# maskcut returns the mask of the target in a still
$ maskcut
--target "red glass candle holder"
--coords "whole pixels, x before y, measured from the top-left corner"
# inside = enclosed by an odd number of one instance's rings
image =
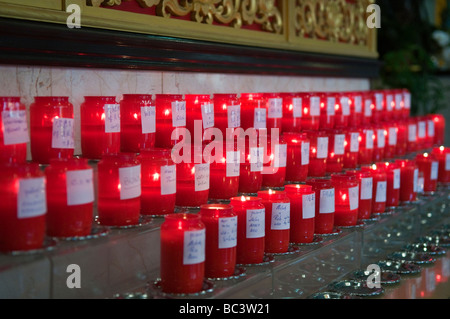
[[[398,120],[402,118],[405,106],[405,101],[403,91],[402,89],[396,89],[393,91],[394,95],[394,101],[395,105],[393,113],[393,118],[394,120]]]
[[[373,153],[372,162],[378,162],[384,160],[385,156],[385,152],[386,140],[387,133],[385,127],[381,124],[377,124],[373,126],[374,132],[374,146]]]
[[[344,129],[345,137],[344,145],[344,149],[343,168],[346,169],[355,169],[358,165],[359,152],[360,136],[360,130],[354,127],[349,127]]]
[[[400,189],[400,202],[406,203],[410,203],[416,201],[418,188],[417,185],[418,181],[419,171],[417,166],[414,160],[407,160],[399,159],[394,162],[399,165],[401,174]]]
[[[283,99],[279,93],[264,93],[263,95],[265,99],[266,103],[267,125],[268,134],[270,135],[273,129],[278,129],[278,134],[281,134],[283,129]]]
[[[411,92],[407,89],[402,89],[403,94],[404,106],[404,107],[402,111],[402,118],[405,119],[409,118],[410,114],[411,104]]]
[[[27,144],[30,140],[28,128],[27,113],[25,105],[20,101],[20,97],[0,97],[0,162],[19,163],[24,163],[27,159]]]
[[[146,94],[124,94],[120,104],[120,146],[121,152],[139,153],[141,149],[150,149],[155,147],[156,135],[156,112],[155,103],[152,98],[152,95]]]
[[[372,123],[372,117],[374,112],[375,106],[375,99],[372,92],[370,91],[366,91],[363,95],[363,110],[362,114],[361,123],[364,126]]]
[[[47,215],[47,235],[54,237],[82,237],[91,234],[93,220],[94,198],[94,192],[93,169],[88,164],[87,159],[72,158],[74,159],[51,159],[50,164],[45,170],[46,179],[47,183],[46,187],[47,203],[48,210]]]
[[[240,97],[241,107],[241,125],[244,130],[246,130],[249,128],[263,129],[267,128],[267,117],[266,100],[262,93],[242,93]]]
[[[134,225],[138,223],[140,217],[141,203],[141,165],[134,153],[122,153],[118,154],[112,154],[104,155],[98,165],[98,220],[100,224],[107,226],[125,226]]]
[[[383,167],[379,167],[375,164],[368,166],[362,166],[360,170],[367,171],[371,171],[373,179],[372,212],[375,215],[384,213],[386,211],[387,189],[387,175]]]
[[[358,220],[369,220],[372,216],[372,206],[373,184],[373,179],[372,175],[370,171],[351,170],[346,172],[346,174],[356,176],[359,182],[359,199]]]
[[[177,213],[165,216],[165,220],[161,226],[160,261],[161,289],[164,293],[181,294],[197,293],[202,291],[205,275],[205,258],[206,236],[205,226],[198,214]]]
[[[166,149],[156,148],[149,150],[144,150],[138,155],[137,159],[141,165],[141,215],[146,215],[161,216],[174,213],[175,208],[176,190],[176,166],[171,157],[171,149]]]
[[[215,120],[214,103],[209,94],[185,94],[186,106],[186,127],[191,136],[191,139],[200,143],[207,140],[210,141],[207,134],[215,125]]]
[[[160,148],[172,148],[178,141],[176,130],[184,130],[186,127],[186,103],[182,95],[174,94],[156,94],[155,97],[156,125],[155,134],[155,147]]]
[[[397,138],[396,155],[397,157],[401,157],[405,156],[407,152],[408,138],[408,128],[407,124],[405,120],[400,120],[396,122],[397,130]]]
[[[230,204],[233,208],[233,212],[237,215],[238,219],[237,241],[236,262],[238,264],[259,264],[263,262],[265,247],[265,207],[262,203],[262,199],[257,197],[248,197],[242,196],[240,197],[234,197],[230,199]]]
[[[368,125],[361,128],[360,133],[360,142],[359,151],[358,162],[360,165],[364,165],[371,164],[373,160],[374,146],[375,135],[373,127]]]
[[[308,177],[321,177],[325,176],[327,167],[327,163],[329,143],[329,137],[325,131],[306,131],[307,136],[310,142],[310,151],[308,173]]]
[[[309,165],[310,145],[310,141],[305,133],[292,133],[286,132],[282,135],[287,145],[286,176],[286,183],[295,183],[302,182],[306,181],[308,175]]]
[[[315,93],[299,92],[298,95],[302,100],[302,107],[301,128],[303,130],[318,130],[320,126],[320,98],[319,94]]]
[[[335,129],[331,130],[326,130],[329,139],[328,150],[328,155],[326,165],[326,171],[329,173],[338,173],[342,171],[344,166],[345,142],[345,134],[344,130],[340,129]]]
[[[419,149],[418,147],[418,143],[417,130],[418,132],[417,126],[417,122],[415,118],[409,118],[407,122],[407,147],[406,149],[407,153],[415,152]]]
[[[434,145],[443,145],[445,141],[445,133],[446,121],[444,116],[440,114],[434,114],[433,117],[435,132]]]
[[[439,146],[441,147],[436,147],[432,149],[432,154],[437,158],[439,162],[438,183],[447,184],[450,182],[450,148],[448,148],[444,146]]]
[[[39,249],[43,247],[46,231],[46,220],[47,206],[46,202],[45,177],[41,171],[37,163],[1,163],[0,185],[1,188],[0,197],[2,204],[2,212],[0,215],[0,251],[4,252],[27,251]]]
[[[330,179],[316,178],[314,179],[309,179],[306,183],[307,185],[311,185],[312,189],[315,193],[316,200],[315,217],[315,234],[331,234],[334,230],[335,201],[335,190]]]
[[[377,163],[377,167],[384,168],[387,178],[386,202],[386,207],[389,209],[395,208],[399,206],[400,196],[401,171],[398,163],[393,163],[386,162],[382,163]]]
[[[372,101],[374,105],[374,107],[372,110],[372,123],[376,124],[380,122],[385,114],[386,109],[385,100],[385,94],[383,90],[373,90],[371,91],[372,97]]]
[[[349,121],[348,123],[350,127],[358,127],[360,126],[362,122],[363,110],[363,92],[355,91],[357,92],[349,92],[348,94],[349,98],[350,112]]]
[[[315,193],[310,185],[303,185],[298,184],[294,185],[286,185],[285,188],[286,193],[290,201],[290,242],[298,244],[305,243],[312,243],[314,239],[315,223]]]
[[[348,126],[349,124],[349,120],[351,115],[350,102],[349,94],[345,92],[341,93],[335,93],[336,102],[335,105],[335,128],[344,128]]]
[[[209,199],[214,200],[228,200],[233,197],[237,196],[239,189],[240,163],[240,155],[235,144],[233,143],[225,143],[213,141],[208,145],[214,147],[215,152],[213,156],[218,152],[224,154],[220,158],[218,157],[210,163],[210,178]]]
[[[424,147],[426,149],[432,148],[434,146],[435,134],[435,124],[433,119],[433,115],[426,115],[428,116],[424,116],[426,122],[427,130],[426,135],[426,139]]]
[[[304,104],[303,101],[303,97],[296,93],[279,93],[283,101],[283,110],[282,129],[281,133],[286,132],[297,132],[297,133],[301,132],[302,127],[301,125],[301,121],[303,113],[303,108]]]
[[[120,104],[117,103],[115,97],[101,96],[86,96],[84,101],[80,107],[81,141],[81,148],[83,157],[90,159],[101,159],[103,154],[116,154],[120,152]]]
[[[249,138],[245,138],[244,143],[244,147],[240,146],[238,150],[240,153],[240,165],[239,188],[239,193],[244,194],[256,194],[262,187],[263,178],[262,174],[264,158],[264,154],[265,150],[263,146],[262,148],[259,143],[251,143]]]
[[[439,169],[439,162],[437,158],[433,154],[427,153],[416,154],[416,164],[419,170],[419,177],[422,173],[424,180],[423,189],[424,194],[432,194],[436,191]]]
[[[398,127],[394,121],[390,121],[385,123],[384,127],[386,136],[385,141],[384,158],[387,159],[391,159],[395,157],[396,157],[397,150],[398,132]]]
[[[240,101],[237,94],[213,94],[214,114],[214,119],[215,127],[221,130],[224,138],[229,138],[233,133],[235,129],[241,126],[241,108]]]
[[[30,106],[30,140],[32,161],[42,164],[49,164],[51,158],[69,158],[73,157],[74,151],[74,119],[73,106],[69,101],[69,97],[35,97],[34,101]]]
[[[331,174],[331,181],[335,189],[335,205],[334,224],[337,226],[355,226],[358,220],[359,208],[359,183],[356,176],[343,173],[341,174]]]
[[[427,144],[427,118],[424,116],[418,116],[417,118],[416,116],[417,130],[417,150],[423,150],[426,148]]]
[[[381,117],[380,121],[387,121],[391,120],[395,118],[395,90],[391,89],[385,89],[387,90],[383,90],[384,96],[384,112]]]
[[[268,138],[267,145],[267,149],[264,153],[265,158],[263,166],[262,177],[263,177],[262,184],[262,188],[280,188],[284,187],[286,176],[287,154],[287,144],[284,140],[282,136],[280,136],[278,142],[274,143]]]
[[[233,206],[224,204],[207,204],[201,206],[199,214],[205,226],[206,230],[205,263],[205,277],[210,278],[227,278],[234,275],[236,266],[237,227],[238,217],[233,211]]]
[[[320,99],[320,129],[331,129],[335,128],[335,122],[336,114],[335,116],[336,98],[335,93],[329,92],[323,92],[319,93]]]
[[[265,207],[265,253],[287,253],[289,248],[290,240],[290,202],[285,191],[274,191],[269,189],[265,191],[258,191],[258,197],[262,198],[262,203]]]

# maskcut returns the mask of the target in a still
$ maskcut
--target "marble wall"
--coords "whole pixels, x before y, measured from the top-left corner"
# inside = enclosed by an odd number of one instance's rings
[[[75,120],[77,124],[75,130],[75,154],[81,154],[80,139],[79,108],[85,96],[96,95],[116,96],[119,102],[122,94],[130,93],[151,94],[165,93],[180,94],[204,94],[227,93],[263,92],[327,91],[366,90],[370,88],[370,81],[366,79],[340,78],[246,75],[149,71],[70,68],[27,66],[18,66],[0,65],[0,96],[20,96],[27,107],[33,102],[34,96],[69,96],[74,107]]]

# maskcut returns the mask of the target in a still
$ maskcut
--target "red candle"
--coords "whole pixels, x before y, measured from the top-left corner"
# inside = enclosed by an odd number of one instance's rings
[[[42,164],[49,164],[51,158],[71,158],[74,153],[74,127],[73,106],[69,101],[69,97],[35,97],[34,103],[30,105],[30,131],[31,153],[33,161]]]
[[[418,146],[417,127],[417,122],[415,118],[409,118],[407,122],[407,147],[406,151],[409,153],[414,152],[418,150]]]
[[[317,178],[315,179],[311,179],[307,181],[307,185],[311,185],[312,189],[315,193],[316,200],[315,217],[315,234],[329,234],[333,232],[334,225],[335,205],[335,190],[330,179],[325,179]]]
[[[242,93],[240,98],[241,104],[241,125],[244,130],[246,130],[249,128],[263,129],[267,128],[267,118],[266,101],[263,94],[257,93]]]
[[[444,116],[440,114],[434,114],[433,116],[435,132],[434,144],[437,145],[443,145],[445,141],[445,131],[446,121]]]
[[[45,189],[45,176],[40,170],[38,164],[20,163],[1,163],[0,185],[1,188],[0,197],[2,204],[2,212],[0,215],[0,251],[4,252],[23,251],[33,250],[42,248],[45,236],[46,228],[46,217],[47,209]]]
[[[155,137],[155,146],[158,148],[172,148],[178,141],[176,132],[179,132],[186,127],[186,103],[182,95],[170,94],[156,94],[155,97],[156,122]],[[172,132],[175,135],[172,137]]]
[[[156,117],[155,103],[152,99],[152,95],[144,94],[124,94],[120,104],[120,147],[122,152],[139,153],[141,149],[149,149],[155,147]]]
[[[218,204],[207,204],[201,206],[199,214],[206,229],[205,264],[205,277],[210,278],[225,278],[230,277],[235,274],[236,258],[237,234],[237,216],[233,211],[232,205]]]
[[[402,118],[405,106],[405,101],[403,91],[402,89],[395,89],[394,91],[393,89],[394,99],[394,104],[395,104],[393,113],[393,117],[396,121],[397,120]]]
[[[402,111],[402,118],[405,119],[409,118],[410,114],[411,104],[411,94],[409,90],[407,89],[402,89],[403,95],[404,107]]]
[[[134,225],[138,223],[140,217],[141,203],[141,166],[134,153],[121,153],[119,154],[104,155],[102,159],[98,164],[98,215],[99,221],[102,225],[111,226],[125,226]]]
[[[372,101],[374,105],[374,107],[372,110],[372,123],[379,123],[383,118],[385,114],[386,109],[386,105],[385,94],[383,90],[373,90],[372,92],[371,90],[372,97]]]
[[[373,179],[373,189],[372,214],[379,214],[384,213],[386,209],[387,191],[387,174],[383,168],[379,168],[376,164],[369,166],[364,166],[361,168],[363,171],[367,170],[371,171]]]
[[[353,170],[345,172],[350,175],[356,176],[359,182],[359,187],[360,191],[359,196],[359,201],[358,220],[367,220],[371,218],[372,212],[372,206],[373,184],[373,179],[372,175],[370,171]]]
[[[328,155],[326,165],[326,171],[329,173],[337,173],[342,171],[344,165],[345,143],[345,132],[340,129],[335,129],[331,130],[326,130],[329,138],[328,151]]]
[[[141,164],[141,215],[149,215],[160,216],[174,213],[176,194],[176,166],[171,158],[171,149],[166,149],[157,148],[149,150],[144,150],[138,155],[137,159]]]
[[[264,93],[263,95],[266,101],[267,126],[268,134],[271,134],[272,129],[279,129],[278,133],[281,134],[282,130],[283,122],[283,99],[279,93]]]
[[[304,104],[303,101],[303,97],[296,93],[281,93],[280,95],[283,101],[283,109],[282,128],[282,132],[301,132],[301,127],[302,129],[301,123],[303,112],[303,108]]]
[[[196,214],[177,213],[165,216],[165,220],[161,226],[160,234],[161,238],[160,266],[161,284],[162,291],[166,293],[181,294],[197,293],[202,290],[205,274],[205,257],[206,235],[205,226],[201,220],[200,216]]]
[[[266,158],[264,162],[262,174],[263,178],[262,183],[262,187],[269,188],[282,188],[285,183],[286,174],[287,156],[287,144],[281,135],[278,142],[274,144],[270,138],[267,142],[267,151],[264,155]]]
[[[310,142],[310,151],[308,172],[308,176],[313,177],[323,177],[326,173],[328,153],[329,143],[329,137],[325,131],[306,131],[307,136]]]
[[[418,179],[419,171],[416,164],[414,160],[396,160],[395,163],[399,165],[401,171],[400,192],[400,201],[406,203],[412,202],[416,200],[417,193],[418,189]]]
[[[305,133],[296,133],[284,132],[283,137],[287,144],[286,177],[286,181],[289,183],[295,183],[302,182],[306,181],[308,174],[309,165],[310,143],[309,139]]]
[[[214,106],[213,102],[208,94],[185,94],[186,106],[186,127],[191,136],[193,140],[196,138],[198,143],[207,140],[211,140],[207,135],[215,125],[215,119]]]
[[[257,197],[242,197],[234,197],[230,199],[230,204],[233,208],[234,213],[237,215],[238,219],[237,241],[236,262],[238,264],[258,264],[263,262],[265,247],[265,208],[262,203],[262,199]]]
[[[335,114],[336,98],[334,93],[328,92],[319,93],[320,97],[320,129],[331,129],[335,128],[335,120],[336,116]]]
[[[262,198],[262,203],[265,207],[265,252],[270,253],[284,253],[288,252],[290,240],[290,202],[285,191],[274,191],[270,189],[266,191],[258,191],[258,197]]]
[[[398,128],[395,122],[391,121],[387,122],[386,122],[384,127],[385,131],[386,138],[385,139],[385,144],[384,155],[385,159],[391,159],[395,157],[396,157],[397,140],[398,140],[397,136]]]
[[[438,181],[439,183],[448,184],[450,181],[450,149],[446,147],[442,146],[438,147],[433,148],[432,153],[438,160],[439,161],[439,165]]]
[[[210,168],[210,178],[209,199],[218,200],[227,200],[233,197],[237,196],[239,188],[240,164],[240,155],[234,143],[225,143],[213,141],[208,145],[215,148],[215,153],[222,154],[222,156],[216,157],[214,161],[211,161]]]
[[[363,113],[363,92],[350,92],[348,93],[349,97],[350,113],[349,120],[349,126],[352,127],[357,127],[361,125]]]
[[[416,163],[418,167],[419,171],[419,175],[423,174],[424,182],[423,187],[423,191],[427,194],[431,194],[435,192],[437,187],[438,174],[439,170],[439,162],[437,158],[433,154],[427,153],[423,153],[421,154],[417,154],[416,159]]]
[[[335,107],[335,127],[338,128],[344,128],[348,126],[349,124],[349,119],[351,114],[349,94],[347,93],[335,93],[336,102]]]
[[[344,147],[344,151],[343,168],[350,169],[356,168],[358,166],[359,148],[360,140],[359,142],[360,136],[360,130],[354,127],[349,127],[344,129],[345,135]]]
[[[398,163],[392,163],[387,162],[383,163],[377,163],[377,167],[384,168],[387,178],[386,204],[386,208],[394,208],[399,206],[400,194],[401,172],[400,167]]]
[[[25,105],[20,101],[20,97],[0,97],[0,162],[23,163],[27,160],[27,144],[30,140],[29,136],[26,109]]]
[[[426,117],[422,116],[418,116],[417,118],[416,116],[417,126],[417,150],[422,150],[426,148],[427,144],[427,121]]]
[[[363,95],[363,112],[361,122],[362,126],[373,123],[372,122],[372,115],[374,111],[375,107],[375,99],[372,92],[370,91],[366,91]]]
[[[241,108],[240,101],[237,94],[214,94],[213,98],[214,108],[214,117],[215,127],[221,130],[224,138],[228,138],[233,133],[235,129],[241,126]]]
[[[408,128],[407,124],[405,120],[400,120],[396,122],[397,130],[397,140],[396,153],[397,157],[402,157],[406,155],[408,142],[407,143],[408,137]]]
[[[115,97],[101,96],[86,96],[84,101],[80,107],[81,141],[82,156],[89,159],[101,159],[103,154],[117,154],[120,150],[120,104],[117,103]]]
[[[315,193],[310,185],[303,185],[298,184],[294,185],[286,185],[285,188],[286,193],[290,201],[290,242],[298,244],[305,243],[312,243],[314,239],[315,223]]]
[[[360,140],[359,153],[358,162],[362,165],[371,164],[373,160],[374,146],[375,135],[372,126],[366,125],[365,125],[361,128],[360,133]]]
[[[374,146],[373,153],[372,162],[376,162],[381,161],[383,160],[385,156],[385,152],[386,138],[387,133],[383,125],[381,124],[377,124],[373,126],[374,132]]]
[[[302,100],[302,106],[301,129],[303,130],[318,130],[320,125],[320,96],[316,93],[311,93],[301,92],[297,94]]]
[[[50,159],[50,165],[45,169],[46,181],[47,181],[46,188],[48,212],[47,213],[47,235],[54,237],[80,237],[89,235],[92,229],[94,197],[93,169],[88,164],[87,159],[82,159],[74,158],[72,159]]]
[[[241,161],[240,162],[239,190],[239,193],[246,194],[255,194],[261,189],[262,185],[263,178],[262,174],[264,157],[264,147],[260,147],[259,144],[253,145],[255,143],[250,143],[249,139],[245,138],[245,147],[239,147]]]
[[[434,146],[435,134],[435,126],[433,118],[433,115],[428,115],[424,117],[427,125],[426,140],[424,147],[425,149],[430,148],[431,148]]]
[[[337,226],[355,226],[358,220],[359,204],[359,183],[355,176],[346,174],[331,174],[331,180],[335,190],[335,205],[334,224]]]
[[[381,118],[380,121],[382,121],[391,120],[395,118],[395,90],[387,89],[388,90],[383,90],[384,96],[384,104],[385,108]]]

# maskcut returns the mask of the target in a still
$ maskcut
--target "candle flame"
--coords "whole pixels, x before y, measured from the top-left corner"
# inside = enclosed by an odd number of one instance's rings
[[[271,189],[269,189],[268,193],[271,194],[273,194],[275,192]]]
[[[105,113],[102,113],[101,118],[102,121],[106,120],[105,119]]]
[[[224,111],[225,110],[227,109],[227,105],[225,104],[224,103],[222,107]]]
[[[444,151],[445,149],[445,147],[443,146],[441,146],[439,147],[440,151]]]
[[[170,112],[169,109],[167,109],[164,111],[164,115],[166,116],[169,116]]]
[[[196,174],[195,173],[195,167],[196,166],[192,167],[191,172],[192,175]]]
[[[118,187],[119,192],[121,189],[121,184],[119,182]]]
[[[305,115],[308,114],[308,109],[306,106],[303,111]]]
[[[289,106],[289,111],[292,111],[293,110],[293,106],[291,103]]]
[[[346,199],[346,194],[343,194],[342,199],[344,202]]]
[[[374,164],[370,167],[374,170],[378,169],[377,168],[377,165],[375,164]]]
[[[136,113],[135,112],[133,116],[136,120],[138,118],[138,114]]]
[[[428,153],[424,153],[423,155],[424,157],[428,157],[430,155]]]
[[[160,177],[160,174],[158,173],[154,173],[153,176],[153,181],[158,181]]]
[[[245,196],[241,196],[241,201],[245,202],[246,201],[246,197]]]

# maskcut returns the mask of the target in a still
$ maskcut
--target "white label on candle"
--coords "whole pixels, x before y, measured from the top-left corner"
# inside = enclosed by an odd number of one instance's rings
[[[315,216],[315,193],[307,195],[302,195],[302,215],[303,219],[307,219],[314,218]]]
[[[203,122],[203,127],[206,128],[214,127],[214,105],[209,103],[201,105],[202,118]]]
[[[141,120],[142,134],[155,133],[156,131],[156,111],[155,107],[151,106],[146,106],[148,107],[141,107]]]
[[[285,167],[286,167],[287,157],[287,144],[275,144],[275,150],[274,167],[280,168]]]
[[[241,125],[241,106],[239,105],[228,105],[227,108],[228,126],[229,128],[233,128],[240,127]]]
[[[308,165],[309,163],[310,144],[309,142],[308,142],[302,142],[301,147],[301,165]]]
[[[373,130],[367,130],[366,133],[366,148],[369,149],[373,149],[374,145],[374,142],[373,137],[374,133]]]
[[[24,143],[29,143],[29,137],[27,119],[25,110],[19,110],[17,111],[2,111],[1,116],[2,116],[3,130],[3,141],[4,145],[10,145]]]
[[[322,214],[335,213],[335,189],[333,188],[331,189],[322,189],[320,192],[320,203],[319,208],[320,206],[319,213]]]
[[[396,146],[397,144],[397,129],[395,127],[391,127],[389,128],[388,141],[388,145],[391,146]]]
[[[396,94],[395,97],[395,106],[396,110],[401,110],[402,106],[401,103],[403,98],[403,94]]]
[[[226,218],[218,218],[218,241],[219,249],[222,249],[236,247],[237,243],[237,216]]]
[[[310,100],[310,115],[313,116],[320,116],[320,97],[311,97]]]
[[[74,119],[70,118],[53,118],[52,137],[52,148],[69,149],[74,149]]]
[[[417,186],[417,193],[423,193],[424,191],[424,177],[422,176],[420,177],[418,177]]]
[[[350,115],[350,111],[349,98],[347,97],[341,97],[340,101],[341,103],[342,113],[345,117],[346,116]]]
[[[377,132],[377,144],[378,148],[384,148],[385,146],[385,138],[384,129],[378,129]]]
[[[430,175],[431,180],[437,180],[438,176],[438,169],[439,163],[437,161],[433,161],[432,163],[431,170],[431,177]]]
[[[262,172],[263,168],[263,164],[264,148],[260,148],[256,147],[258,148],[250,148],[250,158],[251,168],[251,172]]]
[[[350,136],[350,152],[354,153],[359,152],[359,133],[351,133]]]
[[[184,231],[183,254],[183,265],[189,265],[201,263],[205,261],[205,249],[206,233],[205,228],[201,230],[193,231]]]
[[[123,167],[119,168],[120,195],[120,199],[123,200],[135,198],[141,196],[141,168],[140,164],[135,166],[127,167]]]
[[[240,154],[239,152],[231,151],[227,151],[226,156],[226,177],[236,177],[240,175]]]
[[[434,121],[432,120],[428,120],[427,123],[427,130],[429,137],[434,137],[435,135],[435,130]]]
[[[266,128],[266,109],[264,108],[255,108],[254,111],[254,128],[257,129],[262,129]]]
[[[186,126],[186,102],[184,101],[175,101],[171,103],[172,113],[172,126],[175,127],[182,127]]]
[[[209,190],[210,172],[210,164],[208,163],[204,163],[202,164],[196,164],[195,167],[195,191],[202,191]]]
[[[335,135],[334,146],[334,151],[335,155],[343,155],[345,152],[345,135],[343,134],[337,134],[339,135]]]
[[[104,106],[105,122],[105,133],[119,133],[120,131],[120,104],[105,104]],[[141,107],[141,111],[142,113],[142,109]]]
[[[446,154],[445,161],[445,170],[448,171],[450,170],[450,154]]]
[[[386,97],[386,110],[388,111],[392,111],[393,109],[393,103],[394,99],[393,95],[388,94]]]
[[[384,97],[382,93],[376,93],[375,96],[375,104],[376,110],[380,111],[381,110],[383,109],[383,99]]]
[[[406,109],[410,109],[411,107],[411,94],[409,92],[405,92],[407,93],[404,93],[404,98],[405,104],[404,104]]]
[[[364,109],[364,116],[366,117],[370,117],[372,114],[372,101],[371,99],[367,99],[365,100]]]
[[[418,137],[421,138],[425,138],[426,136],[426,123],[425,121],[422,121],[418,122]]]
[[[164,166],[161,166],[161,172],[160,176],[161,180],[160,179],[161,187],[161,195],[165,195],[174,194],[176,193],[176,165],[168,165]]]
[[[413,192],[417,192],[418,190],[418,185],[419,171],[420,170],[416,169],[414,171],[413,191]]]
[[[359,205],[359,186],[357,186],[348,189],[349,193],[349,200],[350,210],[353,210],[358,209]]]
[[[401,170],[399,169],[394,169],[393,172],[393,189],[399,189],[400,187],[401,174]]]
[[[44,215],[47,211],[46,193],[45,186],[45,177],[38,177],[40,178],[35,178],[19,179],[19,187],[17,199],[17,216],[19,219],[24,218],[29,218]]]
[[[369,178],[362,178],[361,181],[361,200],[365,200],[372,199],[373,191],[373,178],[371,177],[367,177]]]
[[[264,209],[247,210],[246,213],[246,238],[258,238],[265,237],[265,209],[263,208]]]
[[[294,118],[298,118],[302,117],[302,98],[294,98],[292,99],[293,107],[293,116]]]
[[[317,154],[316,158],[321,159],[327,158],[328,154],[328,137],[319,137],[317,140]]]
[[[80,205],[94,202],[93,170],[94,169],[87,169],[83,170],[67,171],[66,173],[67,205],[71,206],[74,205]]]
[[[417,125],[413,124],[410,124],[408,127],[408,141],[413,142],[415,142],[417,138]]]
[[[335,111],[336,99],[333,97],[328,97],[327,100],[327,106],[326,104],[327,110],[327,114],[328,116],[332,116],[335,115]]]
[[[286,230],[290,229],[290,203],[272,203],[272,210],[271,229],[274,230]]]
[[[355,96],[354,100],[355,106],[354,105],[355,109],[356,114],[357,113],[361,113],[362,111],[362,97],[360,96]]]
[[[376,196],[375,200],[377,203],[380,202],[386,202],[387,184],[387,182],[383,181],[381,182],[377,182],[376,192]]]
[[[283,115],[282,110],[282,99],[280,98],[273,98],[268,100],[268,118],[272,118],[270,119],[277,118],[282,118]]]

